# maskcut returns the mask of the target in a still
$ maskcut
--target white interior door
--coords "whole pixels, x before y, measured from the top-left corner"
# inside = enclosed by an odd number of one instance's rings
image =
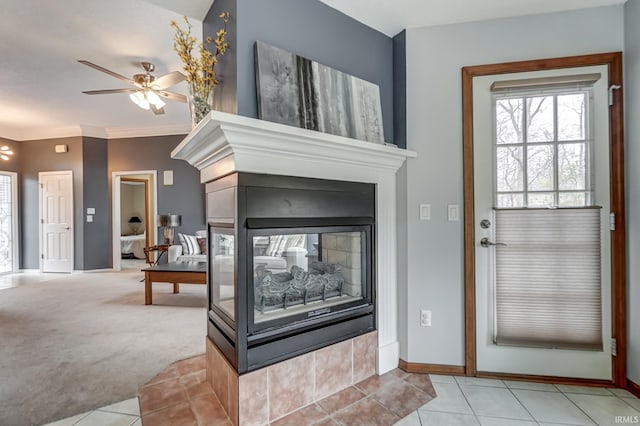
[[[45,172],[39,173],[40,192],[41,244],[41,272],[49,272],[72,273],[73,266],[73,183],[71,170],[61,172]]]
[[[475,227],[476,287],[476,355],[478,371],[490,372],[612,380],[611,338],[611,289],[609,211],[609,124],[607,87],[608,77],[606,66],[476,77],[473,79]],[[544,216],[546,205],[562,213],[562,199],[584,200],[585,211],[599,212],[600,228],[596,226],[594,232],[599,240],[600,259],[597,270],[599,291],[600,324],[602,344],[600,348],[587,350],[569,347],[560,347],[522,343],[501,344],[498,334],[499,303],[497,294],[501,289],[495,284],[503,278],[502,272],[506,256],[496,255],[503,249],[506,254],[509,247],[495,246],[496,228],[505,222],[495,223],[503,217],[504,206],[510,206],[512,212],[530,211],[533,205]],[[590,190],[578,187],[579,191],[563,192],[561,167],[568,167],[560,152],[579,145],[563,142],[559,134],[559,97],[549,96],[551,104],[548,120],[550,144],[541,143],[532,136],[532,145],[527,145],[527,125],[523,125],[524,139],[510,145],[514,168],[509,171],[500,157],[503,148],[500,144],[496,94],[491,92],[491,85],[498,81],[508,81],[599,72],[601,76],[586,96],[591,105],[585,112],[588,116],[583,123],[591,123],[584,145],[588,149],[583,161],[588,164],[584,179]],[[523,227],[520,222],[520,228],[510,231],[517,241],[519,235],[532,235],[536,238],[546,232],[562,240],[563,225],[555,225],[557,229],[534,229]],[[541,165],[540,156],[548,147],[548,164],[554,164],[549,172],[534,176],[533,168]],[[520,180],[516,189],[501,188],[500,180],[506,173],[514,173]],[[525,277],[522,292],[515,304],[525,311],[531,294]],[[536,323],[539,319],[530,313],[516,312],[514,316],[520,316],[523,323]],[[566,313],[569,323],[576,324],[575,333],[580,328],[579,313]],[[550,303],[555,302],[553,278],[544,285],[551,289],[547,296]],[[543,273],[554,268],[552,255],[550,262],[534,267]],[[543,181],[552,184],[546,193],[538,187]],[[512,263],[507,269],[516,272],[523,267]],[[578,241],[572,254],[578,253],[583,245]],[[528,123],[527,112],[523,114],[522,123]],[[525,263],[527,267],[537,260],[532,258]],[[520,105],[527,105],[527,99],[523,97]],[[572,272],[567,269],[565,274],[572,277]]]

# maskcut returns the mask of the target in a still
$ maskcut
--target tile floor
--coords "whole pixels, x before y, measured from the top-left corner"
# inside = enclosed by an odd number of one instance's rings
[[[485,379],[477,378],[430,375],[437,397],[403,419],[397,424],[401,426],[441,425],[465,426],[469,425],[498,426],[541,425],[545,426],[576,425],[613,425],[627,423],[640,424],[640,399],[623,389],[612,389]]]
[[[640,400],[625,390],[447,376],[410,374],[395,370],[382,376],[375,376],[274,422],[272,426],[333,425],[395,425],[404,426],[441,425],[464,426],[469,425],[502,426],[539,425],[543,426],[640,424]],[[46,426],[143,426],[156,426],[173,425],[211,426],[231,424],[206,380],[204,355],[173,364],[141,388],[139,397],[53,423]]]
[[[142,426],[140,414],[138,398],[133,398],[92,411],[74,416],[45,425],[47,426]]]

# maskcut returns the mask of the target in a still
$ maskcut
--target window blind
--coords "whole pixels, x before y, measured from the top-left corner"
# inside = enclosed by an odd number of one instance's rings
[[[556,76],[535,78],[511,80],[497,81],[492,84],[490,88],[491,92],[497,93],[502,92],[530,90],[546,89],[555,88],[573,88],[578,89],[591,86],[601,78],[601,74],[596,73],[591,74]]]
[[[600,207],[584,208],[542,209],[495,209],[495,242],[507,244],[496,246],[495,261],[495,340],[496,344],[569,349],[602,350],[600,232]]]

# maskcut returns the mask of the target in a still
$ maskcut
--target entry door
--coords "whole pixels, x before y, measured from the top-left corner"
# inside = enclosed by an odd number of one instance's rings
[[[13,172],[6,172],[2,171],[0,174],[0,274],[6,274],[18,271],[18,252],[17,211],[18,207],[17,198],[17,174]]]
[[[476,351],[478,371],[489,372],[612,380],[611,338],[611,288],[609,212],[609,150],[607,66],[581,68],[477,77],[473,78],[475,227],[476,289]],[[540,84],[537,89],[526,88],[530,82],[560,82],[599,74],[597,81],[569,86],[561,84]],[[506,91],[496,90],[501,80]]]
[[[71,273],[73,269],[73,187],[71,170],[62,172],[45,172],[39,173],[41,209],[41,272],[54,272]]]

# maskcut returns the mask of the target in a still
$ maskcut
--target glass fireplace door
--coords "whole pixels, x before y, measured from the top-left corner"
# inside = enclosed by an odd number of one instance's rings
[[[235,255],[235,241],[233,228],[210,227],[209,246],[210,253],[209,258],[211,263],[210,268],[210,303],[211,309],[222,315],[232,326],[235,322],[235,294],[236,290],[235,283],[236,260]]]
[[[252,244],[253,288],[253,323],[257,329],[319,316],[365,303],[371,299],[367,268],[368,256],[367,241],[370,235],[363,230],[353,230],[350,226],[348,230],[314,232],[309,230],[302,233],[278,233],[266,235],[253,235],[250,240]]]

